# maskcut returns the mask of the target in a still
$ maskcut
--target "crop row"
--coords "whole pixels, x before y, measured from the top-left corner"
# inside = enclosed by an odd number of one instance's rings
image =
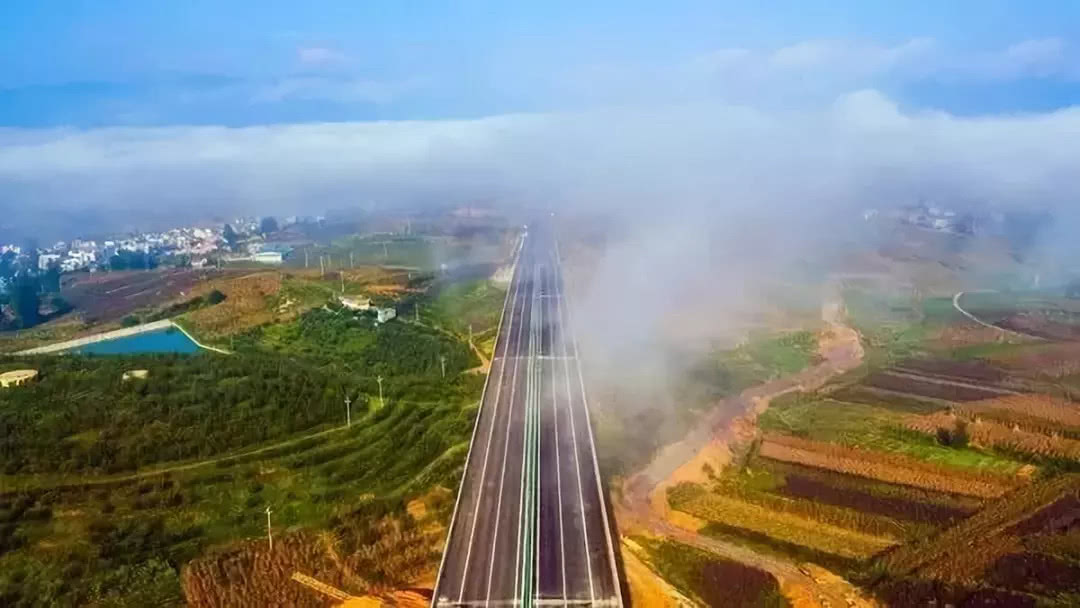
[[[1055,423],[1080,430],[1080,411],[1073,402],[1047,395],[1027,394],[1006,396],[988,400],[964,404],[960,407],[975,414],[1003,413],[1014,413]]]
[[[957,361],[937,359],[909,359],[899,363],[894,367],[899,370],[930,376],[971,380],[987,383],[999,383],[1007,378],[1005,371],[994,367],[980,360],[962,361]]]
[[[982,388],[949,381],[920,377],[915,375],[884,371],[872,374],[864,380],[865,384],[878,388],[927,397],[952,401],[975,401],[999,397],[1003,394],[1000,389],[994,389]]]
[[[920,505],[965,517],[977,511],[985,504],[984,500],[973,497],[932,491],[904,485],[898,485],[822,469],[764,459],[756,459],[753,466],[762,468],[774,475],[783,477],[787,482],[796,477],[841,492],[858,494],[902,504]]]
[[[978,420],[965,426],[965,430],[971,442],[984,447],[1002,448],[1026,454],[1074,460],[1080,460],[1080,441],[1027,431],[1019,428],[1010,428],[1000,424],[984,420]],[[953,431],[960,421],[955,415],[940,413],[934,415],[914,417],[907,422],[908,428],[928,433],[935,433],[940,430]]]
[[[803,497],[767,492],[737,484],[722,484],[713,490],[721,495],[755,505],[772,512],[787,513],[875,536],[893,538],[900,540],[919,536],[926,532],[925,527],[911,522],[899,522],[891,518],[814,500],[813,496]],[[673,489],[669,494],[669,500],[673,508],[679,509],[681,494]]]
[[[896,484],[906,485],[931,490],[985,498],[999,497],[1020,481],[993,475],[950,470],[928,463],[895,455],[843,447],[832,444],[807,441],[792,437],[772,436],[763,442],[759,453],[763,457],[780,461],[804,465]]]
[[[792,475],[786,478],[786,483],[778,490],[783,496],[814,501],[819,504],[839,506],[865,514],[880,515],[895,520],[903,520],[906,528],[913,523],[936,525],[949,524],[963,519],[967,514],[962,510],[914,501],[876,496],[855,490],[839,488],[806,476]]]
[[[1080,488],[1080,476],[1064,475],[1047,481],[1035,483],[1016,490],[988,505],[984,509],[925,543],[912,543],[899,547],[882,558],[882,566],[891,577],[900,578],[916,574],[941,580],[962,580],[971,573],[973,562],[990,565],[996,558],[1020,549],[1018,538],[1004,531],[1031,517],[1032,512],[1037,512]]]
[[[869,557],[895,544],[894,539],[865,534],[790,513],[767,510],[758,505],[708,492],[702,492],[693,498],[677,501],[677,509],[706,520],[718,522],[764,534],[782,541],[797,544],[838,556],[857,559]]]

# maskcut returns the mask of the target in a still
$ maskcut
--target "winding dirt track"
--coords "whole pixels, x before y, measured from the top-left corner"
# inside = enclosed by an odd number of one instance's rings
[[[842,323],[843,309],[837,289],[823,304],[822,317],[829,328],[823,334],[819,349],[824,361],[799,373],[748,389],[737,396],[719,402],[697,427],[682,440],[663,449],[647,467],[625,481],[618,501],[614,503],[617,518],[623,530],[637,528],[658,536],[666,537],[772,573],[785,589],[803,587],[814,599],[804,597],[798,606],[847,606],[852,599],[857,606],[876,606],[873,600],[865,599],[856,588],[839,577],[806,574],[797,563],[779,557],[759,553],[741,546],[699,534],[693,518],[670,513],[667,507],[666,491],[690,466],[700,470],[699,457],[726,453],[741,429],[753,422],[773,398],[798,390],[814,390],[830,379],[860,365],[864,355],[858,332]]]

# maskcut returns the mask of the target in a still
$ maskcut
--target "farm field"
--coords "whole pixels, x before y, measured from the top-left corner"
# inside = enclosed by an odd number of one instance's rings
[[[119,320],[135,311],[152,308],[172,300],[182,298],[205,281],[239,275],[227,271],[180,269],[163,269],[147,271],[125,271],[78,275],[71,283],[65,282],[62,293],[84,320],[93,323]]]
[[[476,236],[465,237],[392,234],[357,235],[339,238],[327,245],[318,245],[295,251],[285,262],[291,268],[318,269],[320,255],[328,271],[351,268],[357,265],[377,265],[389,267],[405,267],[419,271],[437,271],[458,266],[465,260],[470,264],[497,263],[505,259],[510,247],[506,234],[496,229]]]
[[[31,365],[42,372],[38,382],[7,394],[0,404],[0,558],[0,605],[34,605],[232,605],[240,597],[305,606],[325,606],[325,598],[288,578],[297,571],[355,595],[385,594],[430,578],[437,563],[484,379],[482,374],[461,373],[480,364],[464,337],[403,318],[377,326],[372,315],[344,310],[332,300],[344,277],[347,292],[377,294],[385,303],[412,296],[432,308],[441,296],[447,321],[480,305],[473,322],[487,320],[500,293],[451,283],[441,292],[409,291],[406,274],[359,268],[335,278],[271,271],[211,279],[186,295],[196,299],[219,289],[225,300],[181,314],[180,322],[230,348],[232,355],[89,357],[78,356],[1,359],[0,371]],[[265,543],[267,505],[273,508],[275,553],[267,553]],[[122,381],[124,371],[147,369],[146,379]],[[344,397],[351,397],[352,425],[345,429]],[[384,403],[379,397],[378,375],[383,376]]]
[[[72,311],[58,318],[28,330],[0,333],[0,352],[13,352],[111,330],[118,329],[125,320],[138,323],[141,317],[150,317],[157,311],[166,309],[171,305],[187,301],[196,295],[209,292],[202,287],[209,282],[225,282],[243,275],[228,271],[179,269],[162,269],[147,271],[125,271],[64,275],[62,297],[73,307]]]
[[[1066,341],[1072,334],[1045,332],[1049,340],[1015,340],[993,329],[968,327],[945,297],[917,301],[902,297],[849,301],[849,314],[859,315],[868,365],[843,376],[815,392],[790,394],[775,399],[757,419],[757,431],[737,447],[733,464],[722,471],[703,470],[708,481],[668,488],[669,507],[704,522],[699,532],[795,561],[816,563],[847,577],[876,595],[883,605],[1073,606],[1080,603],[1080,405],[1075,401],[1078,345]],[[1002,305],[1003,320],[1017,312]],[[1071,317],[1061,312],[1055,322],[1071,322]]]
[[[1005,329],[1052,341],[1072,341],[1080,339],[1080,300],[1064,297],[1058,293],[1046,291],[1027,291],[1023,292],[980,292],[964,293],[962,306],[982,320]]]
[[[646,562],[666,580],[686,595],[707,606],[729,606],[735,608],[789,608],[790,604],[781,593],[779,584],[771,574],[750,566],[718,557],[707,552],[669,540],[636,537],[629,541],[636,555]]]

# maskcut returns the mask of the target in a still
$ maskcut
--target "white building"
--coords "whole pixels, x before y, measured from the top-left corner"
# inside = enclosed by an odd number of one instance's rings
[[[273,251],[268,251],[266,252],[259,252],[251,256],[251,259],[256,262],[262,263],[279,265],[283,263],[283,257],[282,253]]]
[[[39,256],[38,263],[38,268],[43,271],[48,269],[53,263],[58,263],[61,257],[59,254],[43,254]]]
[[[384,323],[396,317],[396,308],[376,308],[377,318],[377,323]]]

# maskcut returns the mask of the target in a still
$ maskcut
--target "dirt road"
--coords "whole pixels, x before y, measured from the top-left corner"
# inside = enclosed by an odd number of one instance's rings
[[[616,516],[622,530],[643,530],[655,535],[669,538],[767,571],[774,575],[791,598],[798,596],[797,606],[849,606],[849,600],[858,606],[875,606],[874,602],[863,597],[856,588],[839,577],[816,568],[812,576],[804,573],[799,564],[779,557],[758,553],[744,547],[698,534],[696,522],[685,514],[670,513],[667,507],[666,490],[672,484],[700,474],[702,460],[725,464],[730,455],[730,447],[741,433],[746,433],[771,399],[793,391],[814,390],[830,379],[860,365],[864,354],[858,333],[843,323],[844,311],[838,288],[831,286],[822,308],[822,318],[826,326],[819,339],[819,352],[824,361],[799,373],[751,388],[734,397],[719,402],[697,427],[682,440],[663,449],[646,468],[625,481],[619,501],[615,502]]]

